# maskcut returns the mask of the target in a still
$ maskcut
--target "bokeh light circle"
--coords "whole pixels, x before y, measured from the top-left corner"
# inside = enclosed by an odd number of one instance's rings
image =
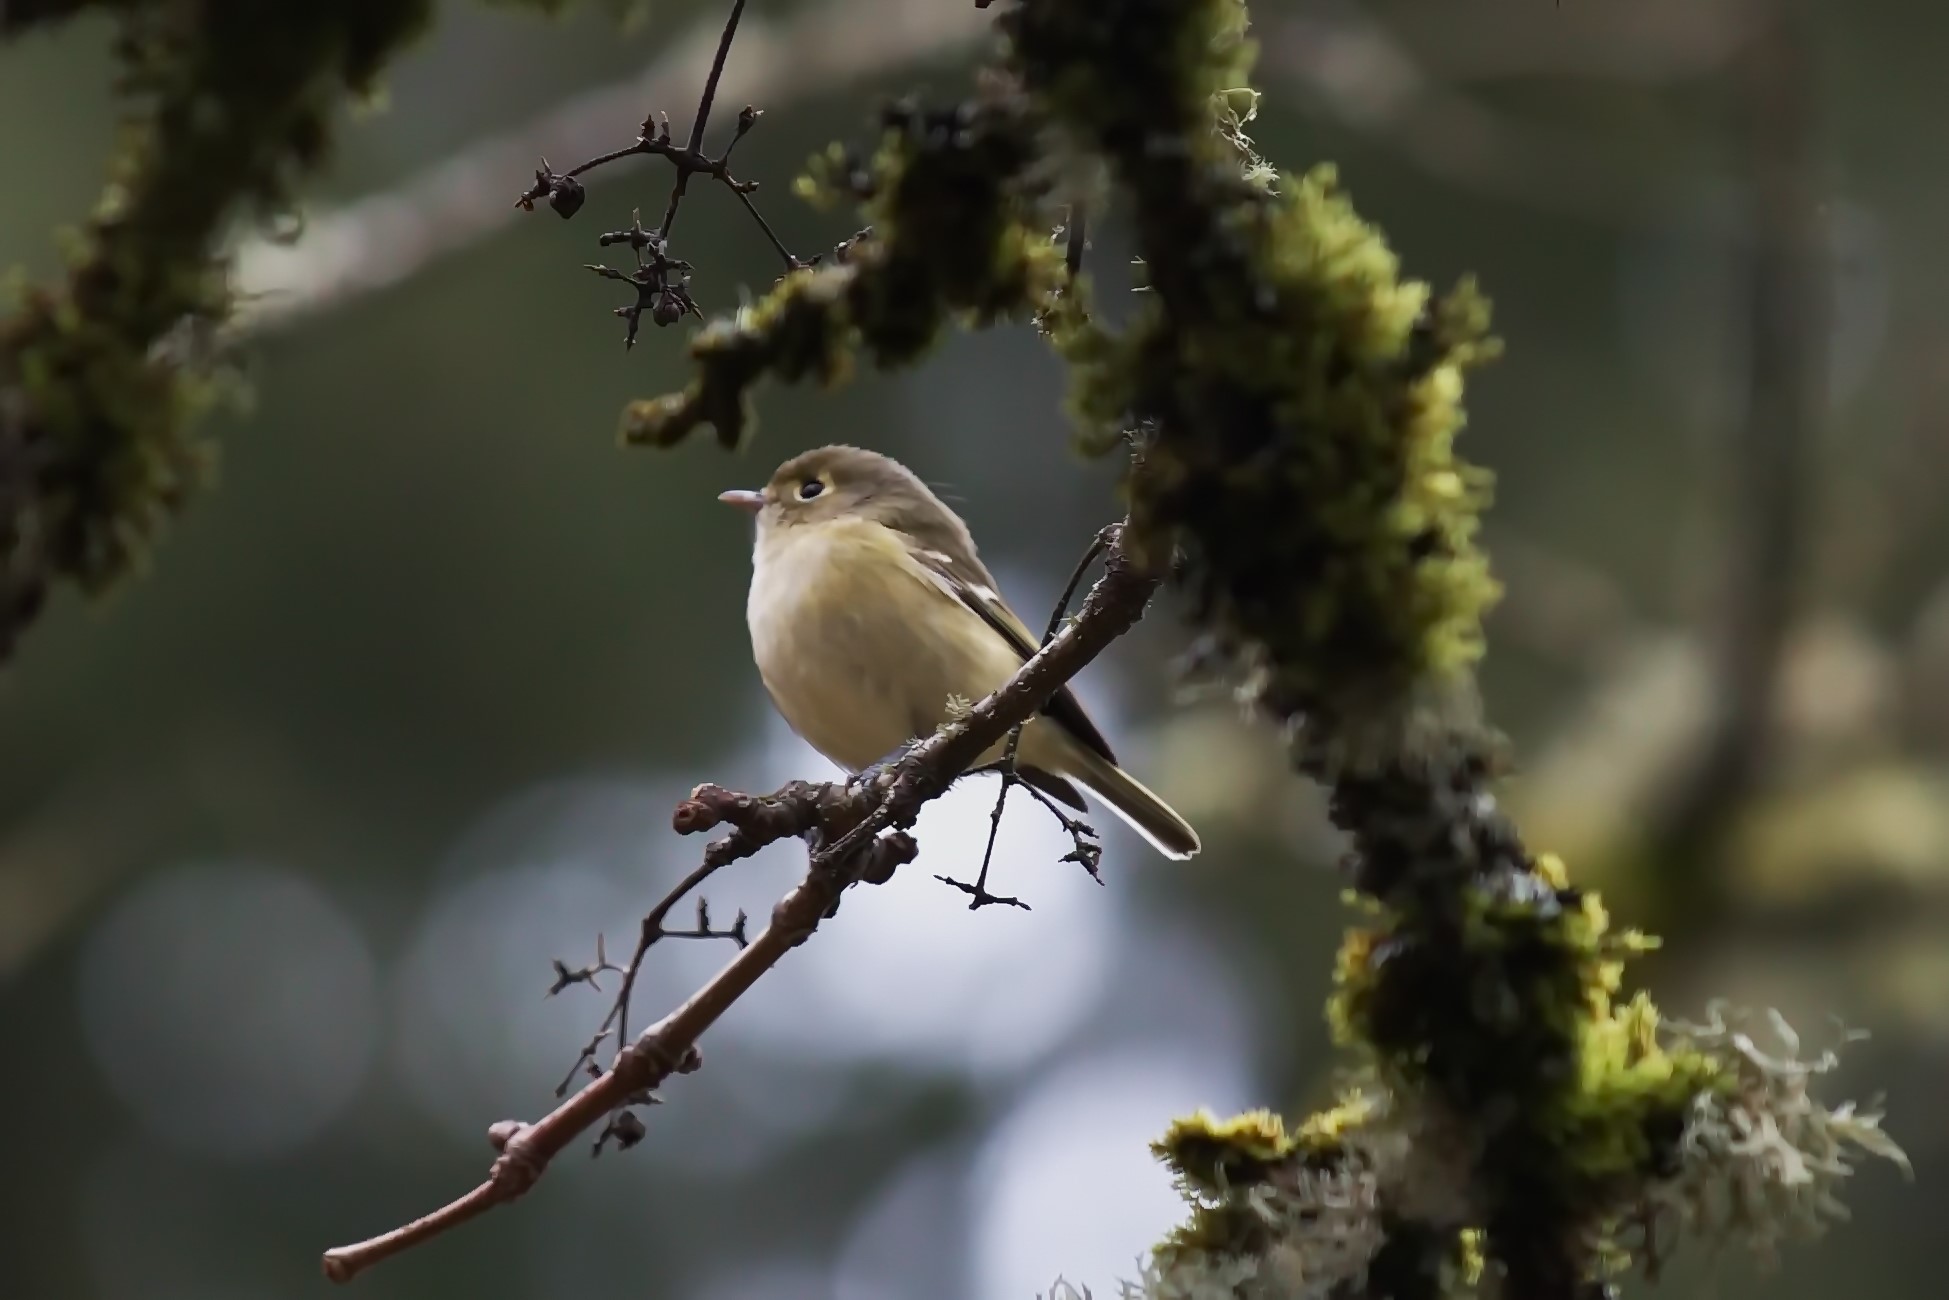
[[[279,1156],[305,1144],[351,1100],[372,1065],[380,1030],[375,959],[352,920],[310,881],[294,873],[248,863],[188,865],[152,876],[124,898],[90,934],[80,961],[80,1012],[85,1039],[112,1092],[151,1134],[199,1154],[245,1160]]]

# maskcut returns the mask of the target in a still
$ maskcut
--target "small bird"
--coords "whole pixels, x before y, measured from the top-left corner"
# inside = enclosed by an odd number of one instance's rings
[[[747,616],[756,665],[775,706],[794,731],[830,760],[856,774],[949,722],[951,699],[976,702],[1004,684],[1040,644],[1000,595],[965,524],[920,478],[888,456],[851,446],[827,446],[789,459],[762,490],[725,491],[719,499],[757,517]],[[1096,795],[1161,853],[1180,860],[1199,852],[1199,836],[1183,818],[1122,768],[1072,692],[1065,686],[1023,729],[1016,760],[1019,777],[1047,795],[1081,811],[1088,807],[1072,780]],[[1006,752],[1003,740],[972,766],[991,764]]]

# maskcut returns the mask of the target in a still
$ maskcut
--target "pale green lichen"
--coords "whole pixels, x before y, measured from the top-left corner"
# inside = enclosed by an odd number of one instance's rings
[[[1697,1093],[1689,1107],[1676,1173],[1651,1185],[1632,1218],[1653,1224],[1662,1209],[1683,1235],[1740,1241],[1768,1260],[1787,1239],[1814,1237],[1848,1215],[1837,1194],[1863,1157],[1886,1161],[1912,1176],[1909,1158],[1883,1128],[1880,1108],[1848,1102],[1830,1106],[1813,1095],[1812,1084],[1840,1065],[1835,1048],[1804,1056],[1799,1036],[1776,1011],[1761,1017],[1713,1004],[1704,1023],[1672,1024],[1667,1032],[1686,1050],[1698,1052],[1718,1065],[1720,1086]],[[1763,1022],[1776,1045],[1770,1052],[1756,1040],[1755,1021]]]
[[[1763,1049],[1754,1036],[1755,1015],[1713,1007],[1703,1024],[1660,1023],[1640,996],[1607,1021],[1620,1037],[1601,1053],[1608,1064],[1578,1091],[1590,1091],[1589,1114],[1629,1128],[1635,1109],[1617,1098],[1664,1091],[1619,1084],[1632,1071],[1667,1080],[1692,1072],[1699,1081],[1679,1108],[1682,1125],[1656,1157],[1588,1166],[1608,1195],[1580,1231],[1597,1273],[1615,1273],[1635,1263],[1654,1275],[1670,1247],[1687,1238],[1745,1245],[1769,1260],[1784,1241],[1813,1236],[1847,1215],[1837,1193],[1864,1158],[1884,1160],[1909,1173],[1909,1163],[1874,1109],[1817,1100],[1809,1085],[1839,1065],[1833,1049],[1804,1057],[1799,1038],[1776,1012],[1762,1018],[1777,1046]],[[1372,1087],[1354,1090],[1291,1132],[1279,1116],[1262,1110],[1222,1119],[1204,1111],[1175,1121],[1152,1149],[1175,1173],[1189,1216],[1114,1292],[1126,1300],[1318,1300],[1356,1295],[1395,1237],[1431,1220],[1459,1223],[1469,1217],[1465,1170],[1454,1160],[1452,1117],[1404,1106]],[[1440,1251],[1426,1279],[1431,1296],[1474,1292],[1490,1267],[1485,1232],[1470,1224],[1426,1236]],[[1057,1280],[1050,1297],[1088,1297],[1090,1290]]]
[[[1385,1223],[1377,1200],[1374,1152],[1347,1128],[1329,1142],[1317,1134],[1288,1136],[1277,1117],[1261,1111],[1221,1121],[1203,1112],[1177,1122],[1154,1149],[1172,1168],[1192,1210],[1186,1222],[1155,1248],[1138,1284],[1140,1293],[1158,1300],[1228,1295],[1244,1300],[1302,1297],[1323,1299],[1363,1275],[1384,1241]]]

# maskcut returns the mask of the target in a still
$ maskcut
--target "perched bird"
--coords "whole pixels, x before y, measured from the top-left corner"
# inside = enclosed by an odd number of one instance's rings
[[[791,728],[827,758],[856,774],[949,721],[950,699],[976,702],[1004,684],[1039,644],[1002,598],[963,521],[908,469],[879,452],[829,445],[783,463],[762,491],[727,491],[719,499],[757,517],[747,616],[756,664],[770,696]],[[1088,808],[1072,781],[1090,790],[1164,855],[1181,860],[1199,852],[1200,840],[1188,822],[1125,771],[1067,686],[1025,725],[1017,754],[1017,773],[1036,788],[1079,811]],[[1004,755],[1004,740],[974,765],[990,763]]]

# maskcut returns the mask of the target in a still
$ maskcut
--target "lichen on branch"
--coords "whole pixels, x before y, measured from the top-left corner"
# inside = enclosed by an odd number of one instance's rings
[[[1473,534],[1488,493],[1488,475],[1454,456],[1464,372],[1493,354],[1485,305],[1467,284],[1441,299],[1399,273],[1398,259],[1341,193],[1331,168],[1275,182],[1254,155],[1240,153],[1250,54],[1242,6],[1229,0],[1130,0],[1107,4],[1019,4],[1002,19],[1021,78],[1048,114],[1106,157],[1127,199],[1147,287],[1133,323],[1118,332],[1083,325],[1056,335],[1074,368],[1073,403],[1086,447],[1107,451],[1132,427],[1148,434],[1143,470],[1127,483],[1137,543],[1184,554],[1184,581],[1211,657],[1225,660],[1256,700],[1281,717],[1305,715],[1315,744],[1363,744],[1426,688],[1460,677],[1481,652],[1480,618],[1496,594]]]
[[[1039,113],[1108,163],[1147,281],[1132,321],[1117,329],[1059,310],[1049,331],[1074,372],[1073,406],[1086,448],[1107,452],[1136,434],[1145,448],[1126,478],[1134,549],[1176,559],[1205,664],[1230,673],[1244,701],[1286,732],[1295,766],[1329,787],[1333,820],[1349,837],[1348,876],[1369,915],[1343,947],[1333,1020],[1366,1089],[1360,1110],[1317,1117],[1299,1133],[1336,1132],[1336,1145],[1287,1138],[1263,1117],[1182,1122],[1163,1144],[1194,1205],[1191,1224],[1158,1247],[1145,1295],[1436,1295],[1468,1257],[1512,1300],[1584,1296],[1625,1259],[1624,1219],[1646,1204],[1690,1205],[1667,1191],[1708,1181],[1728,1112],[1765,1125],[1771,1112],[1726,1044],[1662,1033],[1648,998],[1622,999],[1622,967],[1651,940],[1613,929],[1599,899],[1573,886],[1559,861],[1530,851],[1494,799],[1502,745],[1477,717],[1472,671],[1496,588],[1475,538],[1489,477],[1456,456],[1465,373],[1495,353],[1486,305],[1467,282],[1443,296],[1400,276],[1398,259],[1344,196],[1330,167],[1295,178],[1270,171],[1243,133],[1254,105],[1244,7],[1236,0],[1022,0],[1002,16],[1010,67]],[[1872,1121],[1858,1132],[1801,1098],[1828,1145],[1892,1153]],[[1367,1208],[1319,1201],[1320,1187],[1359,1175]],[[1829,1193],[1844,1161],[1800,1160]],[[1787,1173],[1747,1161],[1742,1176],[1778,1186]]]

